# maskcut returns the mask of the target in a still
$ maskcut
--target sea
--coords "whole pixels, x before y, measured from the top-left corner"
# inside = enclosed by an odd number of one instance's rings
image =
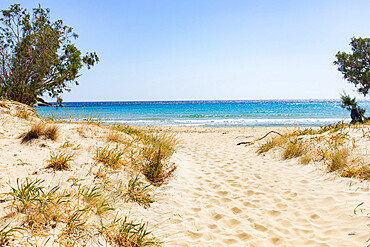
[[[266,127],[270,126],[303,127],[308,127],[321,126],[331,124],[336,124],[341,122],[348,123],[350,120],[350,112],[340,107],[340,100],[219,100],[212,101],[125,101],[103,102],[64,102],[62,107],[37,107],[38,114],[44,118],[65,121],[97,121],[102,124],[111,125],[168,126],[220,127]],[[370,112],[370,101],[359,101],[360,106]]]

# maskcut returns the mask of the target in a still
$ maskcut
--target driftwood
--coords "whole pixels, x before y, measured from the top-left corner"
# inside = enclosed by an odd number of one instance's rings
[[[282,136],[283,135],[278,132],[274,131],[271,131],[269,132],[262,137],[253,141],[249,142],[241,142],[236,145],[239,145],[244,144],[251,145],[258,141],[259,141],[267,137],[269,134],[274,133],[280,135],[278,136]]]

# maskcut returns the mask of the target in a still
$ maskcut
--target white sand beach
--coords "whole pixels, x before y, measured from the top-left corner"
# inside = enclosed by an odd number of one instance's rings
[[[125,203],[116,200],[114,212],[105,216],[113,218],[117,214],[128,215],[133,219],[147,223],[154,237],[161,241],[163,246],[333,246],[367,246],[369,242],[370,205],[369,182],[351,178],[343,178],[334,173],[328,173],[321,164],[300,165],[297,159],[281,160],[280,150],[273,150],[264,155],[256,155],[258,144],[250,145],[235,145],[242,141],[252,141],[272,130],[283,132],[293,130],[285,128],[199,128],[186,127],[169,128],[164,127],[159,131],[174,133],[180,142],[171,160],[178,166],[174,176],[170,178],[166,184],[154,189],[153,196],[154,201],[147,209],[133,202]],[[94,125],[81,126],[77,124],[56,123],[59,127],[61,133],[57,140],[36,140],[24,145],[18,137],[27,130],[35,119],[26,120],[4,112],[0,116],[0,187],[2,194],[9,191],[9,184],[14,185],[17,179],[44,179],[47,185],[60,184],[64,189],[73,188],[71,178],[86,186],[92,187],[98,180],[92,171],[97,163],[93,159],[95,147],[107,144],[106,136],[107,130]],[[45,168],[50,151],[62,150],[61,145],[67,141],[80,145],[74,151],[76,157],[68,171],[53,171]],[[368,138],[360,138],[360,130],[353,130],[353,137],[360,139],[356,142],[363,148],[365,161],[369,162]],[[113,246],[101,236],[92,234],[87,246]],[[62,224],[40,240],[39,244],[49,237],[54,237],[45,246],[59,246],[56,240]],[[113,182],[119,179],[127,182],[131,170],[108,174]],[[10,200],[1,200],[0,216],[8,219]]]
[[[175,155],[174,161],[179,164],[179,170],[176,178],[170,181],[157,196],[158,201],[152,208],[164,222],[165,246],[366,246],[369,235],[369,214],[370,205],[369,182],[362,183],[353,179],[339,178],[333,174],[329,174],[314,165],[299,165],[296,160],[282,161],[279,155],[273,153],[262,156],[256,156],[256,146],[236,146],[238,142],[263,136],[272,128],[238,128],[188,129],[184,128],[177,132],[183,145]],[[362,211],[354,213],[356,206],[363,202]],[[163,219],[163,209],[167,204],[168,218]]]

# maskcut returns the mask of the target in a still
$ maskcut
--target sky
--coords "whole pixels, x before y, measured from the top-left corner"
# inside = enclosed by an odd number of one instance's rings
[[[90,70],[82,69],[79,78],[80,86],[72,86],[72,91],[63,95],[64,101],[122,101],[181,100],[248,100],[271,99],[337,99],[345,91],[351,95],[361,99],[353,86],[345,81],[333,62],[338,51],[350,52],[349,43],[352,37],[370,37],[370,0],[361,0],[277,1],[227,0],[121,0],[41,0],[37,1],[29,0],[18,1],[0,0],[0,9],[6,9],[15,2],[30,10],[39,4],[51,10],[51,20],[63,20],[64,24],[73,27],[79,38],[73,42],[83,53],[93,51],[99,55],[100,62]]]

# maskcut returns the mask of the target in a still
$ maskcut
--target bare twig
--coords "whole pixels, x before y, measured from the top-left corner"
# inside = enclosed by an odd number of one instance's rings
[[[255,143],[256,142],[261,140],[267,137],[269,134],[274,133],[280,135],[278,136],[282,136],[283,135],[278,132],[274,131],[271,131],[269,132],[262,137],[251,142],[241,142],[236,145],[246,144],[250,145]]]

